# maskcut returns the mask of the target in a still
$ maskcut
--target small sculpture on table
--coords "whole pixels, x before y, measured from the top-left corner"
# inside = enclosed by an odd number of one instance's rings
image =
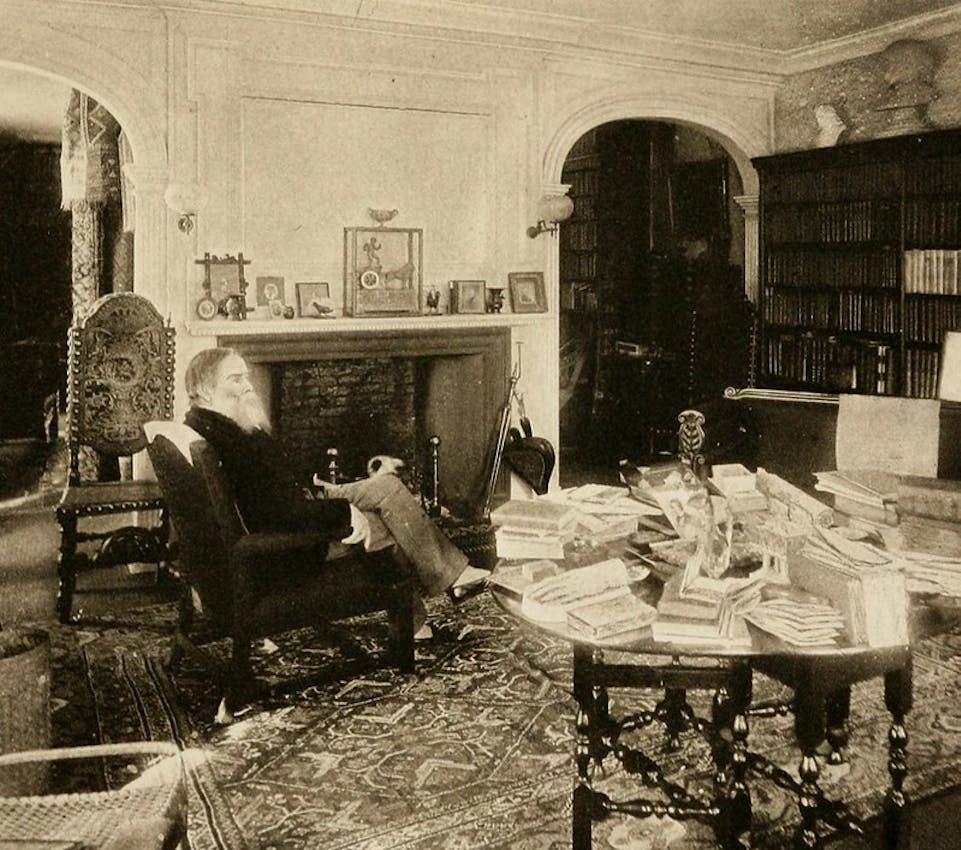
[[[492,287],[488,289],[487,304],[487,312],[496,314],[501,313],[504,302],[503,288],[499,287]]]

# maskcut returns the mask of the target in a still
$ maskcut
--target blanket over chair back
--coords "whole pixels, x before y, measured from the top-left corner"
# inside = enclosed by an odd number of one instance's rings
[[[150,422],[144,428],[149,441],[148,453],[169,510],[179,549],[179,563],[185,579],[199,594],[205,610],[226,623],[231,607],[228,555],[229,547],[245,532],[219,459],[211,445],[188,426],[170,422]]]

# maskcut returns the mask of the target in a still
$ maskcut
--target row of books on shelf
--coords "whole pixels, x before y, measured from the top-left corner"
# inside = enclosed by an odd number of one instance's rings
[[[560,305],[562,309],[571,310],[580,312],[593,313],[597,311],[598,301],[595,288],[592,283],[579,281],[563,282],[560,288]]]
[[[961,160],[956,156],[942,158],[926,157],[911,160],[905,167],[904,186],[907,193],[927,195],[942,193],[954,193],[961,192]]]
[[[781,249],[766,252],[764,269],[766,284],[777,286],[801,286],[833,288],[872,287],[898,288],[899,254],[894,250],[845,252],[834,251],[816,252],[806,249]]]
[[[565,171],[564,180],[570,186],[568,193],[575,201],[575,207],[578,203],[578,199],[582,196],[595,196],[598,190],[598,173],[595,167]]]
[[[781,334],[765,339],[762,346],[760,365],[762,372],[771,379],[814,385],[828,388],[884,394],[893,391],[892,379],[894,372],[895,350],[889,345],[851,341],[821,334]]]
[[[562,225],[561,232],[561,250],[587,251],[595,250],[597,246],[597,223],[592,220],[569,220]]]
[[[905,352],[903,372],[901,383],[901,394],[917,398],[933,398],[937,397],[940,360],[940,350],[907,348]]]
[[[958,218],[961,213],[961,200],[957,197],[926,197],[918,199],[909,199],[904,202],[904,225],[903,230],[906,243],[915,245],[932,244],[948,245],[961,243],[961,223]]]
[[[941,343],[945,331],[961,328],[961,300],[912,298],[906,301],[903,313],[903,332],[908,342]]]
[[[903,270],[903,288],[906,293],[915,293],[956,295],[961,294],[959,287],[959,263],[961,263],[961,251],[950,249],[912,249],[904,251]]]
[[[560,256],[560,275],[562,279],[578,278],[583,279],[591,279],[595,277],[597,261],[595,253],[580,253],[569,251],[561,251]]]
[[[765,195],[773,200],[781,202],[801,202],[828,201],[881,195],[887,192],[895,197],[901,181],[901,166],[897,161],[880,162],[819,168],[815,170],[773,174],[765,179]]]
[[[889,294],[859,290],[815,290],[777,289],[765,287],[762,308],[762,315],[766,323],[793,326],[814,326],[821,330],[869,333],[897,333],[900,329],[900,300],[896,293]]]
[[[833,243],[879,241],[889,241],[896,242],[899,238],[899,226],[897,208],[871,200],[846,202],[822,203],[801,207],[776,207],[768,211],[764,220],[764,230],[767,240],[776,243],[802,242],[807,243]]]

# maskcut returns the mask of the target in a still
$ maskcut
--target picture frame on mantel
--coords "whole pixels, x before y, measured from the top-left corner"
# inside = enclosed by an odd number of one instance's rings
[[[457,314],[486,313],[486,282],[482,280],[452,280],[450,284],[450,313]]]
[[[423,246],[422,229],[375,227],[347,227],[344,231],[344,312],[346,316],[420,315]]]
[[[539,313],[547,311],[547,304],[544,277],[543,272],[509,272],[508,277],[511,308],[513,313]]]

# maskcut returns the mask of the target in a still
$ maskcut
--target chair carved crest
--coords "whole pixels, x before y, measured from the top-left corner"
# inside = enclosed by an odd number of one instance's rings
[[[149,301],[133,293],[117,293],[102,297],[92,307],[85,319],[70,331],[69,394],[71,407],[69,432],[72,453],[78,445],[86,445],[104,454],[119,456],[134,454],[147,446],[142,424],[150,420],[171,419],[173,414],[174,331]]]

